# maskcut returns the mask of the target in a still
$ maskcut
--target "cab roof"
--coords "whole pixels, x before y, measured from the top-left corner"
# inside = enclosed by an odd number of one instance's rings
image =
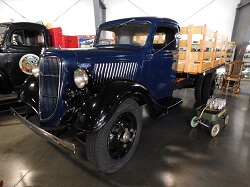
[[[29,29],[36,29],[43,30],[47,28],[43,25],[35,23],[27,22],[8,22],[6,23],[0,23],[0,25],[4,25],[8,27],[15,27]]]
[[[137,22],[137,21],[140,22],[149,22],[153,24],[153,25],[156,24],[162,23],[169,24],[173,24],[178,25],[178,24],[175,20],[168,18],[151,17],[132,17],[130,18],[126,18],[110,21],[104,23],[99,26],[99,28],[104,27],[106,27],[112,25],[121,24],[129,21],[133,19]]]

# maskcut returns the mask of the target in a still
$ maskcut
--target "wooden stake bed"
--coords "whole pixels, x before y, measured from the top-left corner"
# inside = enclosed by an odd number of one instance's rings
[[[181,27],[180,31],[183,35],[183,39],[179,43],[179,58],[177,70],[178,73],[183,73],[198,74],[225,63],[226,52],[227,44],[227,37],[219,35],[217,31],[215,32],[211,30],[207,29],[207,25],[201,26],[196,26],[190,25],[187,27]]]

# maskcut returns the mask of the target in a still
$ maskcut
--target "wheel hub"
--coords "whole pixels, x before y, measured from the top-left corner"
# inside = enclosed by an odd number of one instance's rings
[[[136,120],[132,113],[122,113],[116,120],[112,126],[108,137],[108,149],[110,156],[116,159],[123,158],[121,157],[125,156],[132,146],[136,136],[137,125]]]
[[[129,141],[130,141],[131,137],[131,135],[130,130],[129,132],[127,128],[126,128],[124,133],[121,139],[120,140],[121,142],[126,143]]]

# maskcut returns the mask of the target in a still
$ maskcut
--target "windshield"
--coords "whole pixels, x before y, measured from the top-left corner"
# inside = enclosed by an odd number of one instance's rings
[[[120,45],[118,46],[124,45],[141,46],[145,46],[149,33],[150,28],[150,24],[148,23],[144,23],[139,24],[133,23],[130,23],[126,24],[120,24],[116,26],[101,29],[97,38],[96,45],[99,46],[113,46]]]
[[[0,43],[2,43],[3,39],[4,41],[5,32],[7,29],[7,27],[3,25],[0,25]]]

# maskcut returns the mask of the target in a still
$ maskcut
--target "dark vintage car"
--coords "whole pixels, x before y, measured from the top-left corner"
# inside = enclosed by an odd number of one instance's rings
[[[65,130],[71,129],[77,130],[76,137],[85,143],[87,156],[91,163],[108,173],[114,172],[121,168],[132,156],[138,143],[142,124],[140,105],[147,104],[152,118],[156,119],[166,113],[172,108],[183,101],[172,97],[175,86],[179,32],[179,25],[173,20],[165,18],[143,17],[145,18],[131,18],[112,21],[100,25],[97,31],[97,38],[92,49],[84,50],[48,49],[43,52],[39,62],[32,65],[34,74],[25,81],[19,97],[31,107],[31,111],[19,113],[12,109],[13,113],[27,126],[41,136],[53,143],[74,152],[76,148],[74,144],[59,138],[57,133],[50,133]],[[110,42],[103,42],[101,38],[108,38]],[[39,121],[35,122],[34,117],[38,117]],[[80,136],[83,132],[86,136]]]
[[[0,23],[0,94],[7,94],[17,92],[20,88],[26,78],[32,74],[32,64],[37,61],[38,61],[41,50],[44,47],[50,47],[50,41],[48,31],[45,26],[33,23],[19,22],[21,23]]]

